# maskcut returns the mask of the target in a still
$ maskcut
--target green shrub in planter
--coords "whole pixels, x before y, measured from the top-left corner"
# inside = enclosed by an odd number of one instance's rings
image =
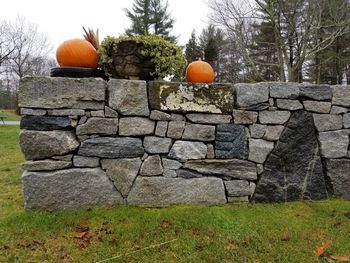
[[[142,35],[136,36],[106,37],[102,42],[99,49],[99,55],[100,59],[99,63],[108,76],[114,78],[137,79],[147,80],[157,79],[161,79],[165,77],[169,77],[173,80],[183,80],[184,72],[186,65],[186,59],[180,47],[163,39],[162,37],[155,35],[150,35],[146,36]]]

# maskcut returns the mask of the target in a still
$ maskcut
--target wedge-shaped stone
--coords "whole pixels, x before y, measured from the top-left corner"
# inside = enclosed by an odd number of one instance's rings
[[[232,86],[229,84],[201,84],[183,83],[159,81],[151,81],[149,84],[149,101],[152,109],[180,112],[193,112],[216,113],[222,113],[227,114],[232,112],[234,99]]]
[[[78,154],[84,156],[91,156],[111,159],[120,158],[130,158],[139,157],[143,156],[144,152],[142,145],[142,140],[138,138],[122,137],[123,138],[117,137],[98,137],[96,138],[91,138],[83,141],[79,149]]]
[[[226,203],[225,190],[224,185],[221,179],[208,177],[204,178],[195,178],[191,179],[156,177],[138,177],[135,182],[135,184],[131,190],[127,199],[128,204],[137,206],[156,207],[161,207],[176,204],[188,203],[195,204],[221,204]]]
[[[103,171],[99,168],[86,168],[84,169],[68,169],[51,172],[24,172],[23,177],[24,193],[25,205],[26,209],[56,209],[79,208],[87,208],[99,204],[104,204],[123,203],[123,198]]]
[[[39,77],[26,77],[20,80],[19,99],[19,107],[54,109],[68,108],[75,109],[104,109],[105,99],[105,91],[107,84],[104,80],[96,78],[81,78]]]
[[[54,156],[57,155],[63,155],[73,151],[80,145],[73,133],[69,131],[36,131],[22,130],[20,134],[20,146],[26,160],[36,160]]]
[[[192,160],[188,161],[184,164],[183,168],[194,170],[200,173],[210,175],[215,175],[226,176],[239,179],[252,180],[256,180],[257,176],[256,165],[252,162],[247,161],[243,160],[233,159],[217,160],[219,159],[207,159],[205,160]]]
[[[101,160],[102,169],[106,170],[107,175],[113,182],[115,186],[121,194],[125,197],[128,195],[131,188],[137,175],[141,165],[141,158],[131,158],[129,159],[105,159]]]

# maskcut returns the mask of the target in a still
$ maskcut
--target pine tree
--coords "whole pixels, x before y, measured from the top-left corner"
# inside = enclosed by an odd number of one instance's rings
[[[189,63],[203,57],[201,48],[197,42],[197,39],[195,30],[193,30],[191,34],[191,36],[187,43],[185,49],[185,55],[188,62]]]
[[[126,14],[130,19],[132,23],[131,27],[126,30],[126,34],[131,35],[146,35],[155,34],[161,36],[165,39],[169,41],[176,42],[176,37],[170,35],[170,32],[173,28],[174,19],[170,15],[168,8],[168,1],[164,6],[162,0],[134,0],[132,10],[125,9]]]

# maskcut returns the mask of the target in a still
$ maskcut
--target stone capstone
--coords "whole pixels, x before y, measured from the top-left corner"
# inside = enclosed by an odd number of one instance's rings
[[[149,101],[152,109],[179,112],[189,112],[220,113],[227,114],[231,113],[233,108],[233,100],[234,102],[232,86],[229,84],[201,84],[183,83],[159,81],[152,81],[148,83],[149,97]]]
[[[20,127],[21,129],[32,130],[42,131],[59,130],[69,130],[73,129],[72,125],[71,124],[71,120],[69,117],[65,117],[43,116],[23,116],[21,119],[20,123]]]
[[[35,160],[42,159],[56,155],[63,155],[72,152],[80,145],[76,138],[74,134],[70,131],[36,131],[22,130],[20,133],[20,146],[26,160]]]
[[[137,80],[112,79],[108,82],[108,91],[109,93],[108,106],[125,116],[149,116],[148,100],[147,95],[147,86],[145,81]]]
[[[182,139],[187,140],[206,141],[211,141],[215,140],[215,126],[198,124],[186,124],[182,137]]]
[[[141,158],[131,158],[129,159],[105,159],[101,160],[102,169],[106,170],[107,175],[113,182],[118,191],[122,194],[123,197],[127,197],[138,173],[141,166]]]
[[[143,162],[140,171],[140,175],[151,176],[160,175],[163,173],[163,169],[160,156],[158,155],[150,155],[152,156],[148,156]]]
[[[137,117],[123,117],[125,118],[120,118],[119,123],[119,135],[128,136],[137,136],[153,134],[155,127],[155,122],[147,118]]]
[[[274,98],[297,99],[299,95],[299,89],[301,86],[301,84],[297,83],[276,82],[275,82],[271,83],[269,83],[270,85],[270,96]]]
[[[235,90],[236,94],[236,102],[237,106],[243,108],[261,103],[268,102],[269,96],[269,87],[267,83],[260,83],[252,84],[240,83],[234,85]],[[254,109],[249,109],[252,110]]]
[[[253,199],[259,202],[281,202],[305,199],[310,199],[314,200],[327,198],[326,184],[324,176],[324,172],[321,161],[317,139],[317,134],[313,124],[312,114],[305,111],[295,111],[292,115],[276,146],[266,161],[264,166],[264,170],[258,183],[256,189]]]
[[[144,138],[144,142],[143,144],[146,152],[151,154],[160,153],[168,153],[172,144],[172,139],[168,138],[164,138],[153,136],[147,136]]]
[[[118,118],[107,118],[93,117],[88,119],[85,123],[77,126],[76,133],[78,135],[98,134],[102,134],[109,135],[117,134],[118,126]]]
[[[130,158],[139,157],[143,156],[144,152],[144,148],[142,146],[142,140],[138,138],[122,137],[98,137],[96,138],[91,138],[83,141],[78,151],[78,155],[96,157],[112,159],[119,158]]]
[[[321,155],[326,158],[338,158],[345,157],[347,156],[349,141],[349,132],[346,130],[341,130],[337,131],[319,132],[319,138],[321,149]]]
[[[238,179],[251,180],[257,180],[257,173],[255,164],[251,162],[243,160],[233,159],[222,160],[214,159],[207,159],[205,160],[190,160],[185,163],[183,167],[184,168],[196,171],[203,174],[229,177]]]
[[[23,180],[25,204],[26,209],[55,209],[88,208],[98,204],[104,204],[123,203],[123,198],[106,175],[104,171],[99,168],[90,168],[80,169],[74,168],[72,169],[66,169],[53,172],[24,172],[23,176]]]
[[[97,78],[72,78],[50,77],[25,77],[21,79],[20,83],[18,99],[19,103],[19,107],[53,109],[67,108],[76,109],[104,109],[106,96],[105,92],[107,84],[103,79]]]
[[[170,151],[168,156],[171,158],[180,160],[185,161],[191,159],[204,159],[207,153],[207,146],[202,142],[181,141],[176,141],[173,145]]]
[[[186,114],[186,118],[190,121],[194,123],[207,124],[215,124],[230,123],[232,119],[232,116],[230,115],[209,114],[193,113],[189,113],[191,114]]]
[[[330,86],[326,85],[311,85],[309,86],[304,86],[300,87],[300,95],[301,97],[310,99],[315,100],[321,100],[321,101],[325,100],[329,101],[332,100],[332,90]]]
[[[22,167],[24,169],[22,170],[33,171],[49,171],[63,169],[67,168],[72,166],[72,162],[70,161],[57,160],[47,159],[48,160],[29,161],[25,162]]]
[[[333,193],[336,197],[340,197],[345,199],[346,200],[350,200],[350,161],[349,159],[327,159],[327,174],[329,177],[331,181]]]
[[[246,134],[244,125],[228,124],[220,124],[217,125],[215,145],[215,154],[216,158],[223,159],[230,159],[234,158],[243,159],[247,159],[248,153],[248,147]]]
[[[260,139],[249,139],[249,155],[248,160],[258,163],[264,163],[267,157],[273,149],[274,147],[274,143],[272,142]]]
[[[161,207],[176,204],[188,203],[197,204],[222,204],[226,203],[225,191],[223,183],[221,179],[208,177],[204,178],[195,178],[191,179],[156,177],[138,177],[135,182],[134,186],[131,190],[127,199],[128,204],[132,205],[152,207]]]

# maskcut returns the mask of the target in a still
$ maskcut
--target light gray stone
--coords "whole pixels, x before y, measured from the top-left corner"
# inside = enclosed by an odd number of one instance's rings
[[[274,144],[275,143],[260,139],[249,139],[249,155],[248,160],[253,161],[257,163],[264,163],[267,157],[273,149],[274,148]]]
[[[262,111],[260,112],[259,113],[259,119],[262,124],[283,124],[287,122],[291,115],[292,114],[288,111]]]
[[[170,121],[168,125],[167,136],[168,137],[175,139],[180,139],[182,136],[183,132],[185,128],[185,121]]]
[[[26,160],[33,160],[42,159],[53,156],[58,155],[63,155],[72,152],[80,145],[73,133],[69,131],[36,131],[22,130],[20,133],[20,143],[21,149],[24,155]]]
[[[277,98],[294,99],[298,98],[299,94],[299,88],[302,86],[300,85],[302,84],[289,82],[290,83],[282,82],[272,82],[274,83],[270,83],[270,97]]]
[[[207,144],[207,153],[206,158],[209,159],[214,159],[215,157],[215,150],[213,145],[211,144]]]
[[[78,124],[79,125],[86,123],[86,122],[88,118],[86,116],[82,116],[79,121]]]
[[[125,118],[120,118],[119,123],[119,135],[128,136],[137,136],[153,134],[154,132],[155,126],[155,122],[147,118],[137,117],[123,117]]]
[[[93,138],[87,139],[82,142],[80,147],[78,151],[78,155],[87,156],[106,158],[110,159],[121,158],[130,158],[139,157],[143,156],[144,152],[142,145],[142,140],[138,138],[122,137],[123,138],[117,137],[99,137],[97,138]]]
[[[100,159],[97,157],[88,157],[84,156],[74,155],[73,159],[73,163],[75,167],[86,167],[90,168],[99,167],[100,165]]]
[[[321,146],[321,154],[323,157],[330,158],[337,158],[346,157],[349,143],[349,134],[347,130],[341,130],[337,131],[319,132],[319,139]]]
[[[193,113],[189,113],[191,114],[186,114],[186,118],[192,122],[194,123],[207,124],[213,124],[230,123],[232,119],[232,116],[230,115],[209,114]]]
[[[164,177],[169,178],[176,178],[177,175],[175,170],[164,170],[163,175]]]
[[[71,161],[73,157],[73,154],[66,154],[68,155],[54,156],[50,157],[55,160],[67,161]]]
[[[165,137],[168,129],[168,122],[166,121],[157,121],[155,133],[155,135],[161,137]]]
[[[270,141],[275,141],[279,140],[280,136],[284,129],[284,126],[280,125],[276,125],[274,126],[268,126],[266,127],[266,131],[263,137],[263,139]]]
[[[20,80],[19,97],[19,107],[35,108],[54,109],[66,108],[69,109],[104,109],[106,83],[104,80],[97,78],[72,78],[50,77],[25,77]]]
[[[222,204],[226,203],[225,190],[222,180],[218,178],[197,178],[191,179],[175,178],[153,177],[138,177],[135,182],[134,186],[131,190],[127,200],[129,205],[134,205],[152,207],[159,207],[177,204],[187,203],[198,204]]]
[[[257,178],[256,165],[253,163],[248,161],[235,159],[227,159],[223,160],[215,159],[210,160],[190,160],[185,163],[183,167],[189,169],[194,170],[198,172],[203,174],[214,175],[225,176],[238,179],[251,180],[256,180]]]
[[[258,124],[254,124],[249,126],[250,136],[253,138],[262,138],[264,135],[266,131],[267,127],[266,125]]]
[[[108,135],[117,134],[118,126],[118,119],[116,118],[105,118],[93,117],[88,119],[86,123],[77,126],[76,133],[78,135],[100,134],[104,134]]]
[[[335,85],[331,87],[333,91],[332,105],[344,106],[345,107],[350,107],[350,99],[349,101],[350,95],[350,86],[345,86]]]
[[[23,179],[25,205],[26,209],[57,209],[88,208],[98,204],[106,204],[123,203],[123,199],[101,168],[91,168],[79,169],[75,168],[71,169],[60,170],[53,172],[24,172]]]
[[[49,110],[47,111],[48,115],[55,116],[83,116],[85,115],[85,111],[81,109],[52,109],[54,110]]]
[[[169,153],[169,157],[172,158],[185,161],[185,160],[194,159],[204,159],[207,153],[207,146],[202,142],[179,141],[178,141],[176,141],[173,145]]]
[[[153,136],[146,136],[144,139],[144,147],[146,152],[151,154],[160,153],[168,153],[172,144],[172,139],[168,138],[164,138]]]
[[[344,198],[346,200],[350,200],[350,161],[349,159],[327,159],[327,174],[330,178],[332,185],[333,191],[335,196],[338,197]]]
[[[142,161],[146,160],[148,157],[149,156],[147,152],[145,152],[141,158]]]
[[[104,110],[99,110],[97,111],[90,111],[91,117],[103,117],[104,119],[105,115]]]
[[[282,109],[291,110],[291,111],[303,109],[303,105],[297,100],[281,99],[277,99],[277,108]]]
[[[229,181],[224,181],[225,189],[226,187],[227,196],[234,197],[248,196],[250,195],[250,191],[249,182],[245,180],[231,180]]]
[[[350,128],[350,113],[347,113],[343,115],[343,124],[344,128]]]
[[[123,115],[131,116],[149,116],[148,100],[147,91],[147,84],[145,81],[137,80],[129,80],[115,79],[111,79],[108,83],[109,98],[108,102],[108,106],[117,111]]]
[[[127,197],[134,182],[140,168],[141,164],[141,158],[131,158],[129,159],[105,159],[101,160],[102,169],[106,170],[107,175],[113,182],[118,191],[122,194],[123,197]]]
[[[248,196],[244,196],[242,197],[227,197],[228,203],[244,203],[249,202],[249,198]]]
[[[348,111],[348,109],[343,107],[337,106],[332,106],[331,111],[330,113],[333,114],[338,114],[347,113]]]
[[[164,112],[157,110],[152,110],[151,112],[150,119],[160,121],[170,121],[171,119],[171,115],[165,112]]]
[[[269,105],[270,107],[274,107],[275,105],[275,100],[273,98],[269,98]]]
[[[253,182],[251,182],[249,183],[250,191],[250,196],[253,196],[255,192],[256,186],[257,185]]]
[[[233,115],[234,123],[237,124],[251,124],[256,123],[258,118],[258,114],[257,112],[247,111],[237,110],[233,110]]]
[[[164,169],[170,170],[174,170],[178,169],[182,167],[182,164],[179,162],[175,160],[164,158],[162,158],[162,162]]]
[[[331,105],[332,106],[330,102],[311,101],[310,101],[303,101],[304,106],[305,110],[313,112],[322,113],[329,113],[331,109]]]
[[[151,155],[145,160],[144,160],[141,166],[140,173],[140,175],[148,176],[152,176],[159,175],[163,174],[163,168],[161,163],[161,159],[159,155]]]
[[[72,162],[70,161],[65,161],[48,159],[47,160],[29,161],[25,162],[22,167],[24,169],[22,170],[33,171],[49,171],[62,169],[67,168],[72,166]]]
[[[242,107],[246,107],[257,104],[265,102],[268,102],[269,96],[269,87],[267,83],[262,83],[250,84],[244,83],[234,84],[234,86],[236,94],[236,102],[237,106]]]
[[[257,164],[257,171],[258,175],[262,174],[264,170],[264,168],[262,164]]]
[[[328,114],[313,114],[314,123],[316,128],[319,132],[326,131],[338,130],[342,129],[343,124],[343,120],[342,116],[338,115]]]
[[[171,113],[171,121],[185,121],[186,119],[184,115],[176,113]]]
[[[187,124],[185,127],[182,137],[182,139],[187,140],[207,141],[211,141],[215,140],[215,126],[198,124]]]
[[[47,111],[43,109],[37,109],[25,108],[21,108],[20,110],[20,114],[23,115],[28,115],[41,116],[45,115]]]
[[[114,110],[107,106],[105,106],[105,117],[112,118],[118,118],[119,116],[118,112]]]

